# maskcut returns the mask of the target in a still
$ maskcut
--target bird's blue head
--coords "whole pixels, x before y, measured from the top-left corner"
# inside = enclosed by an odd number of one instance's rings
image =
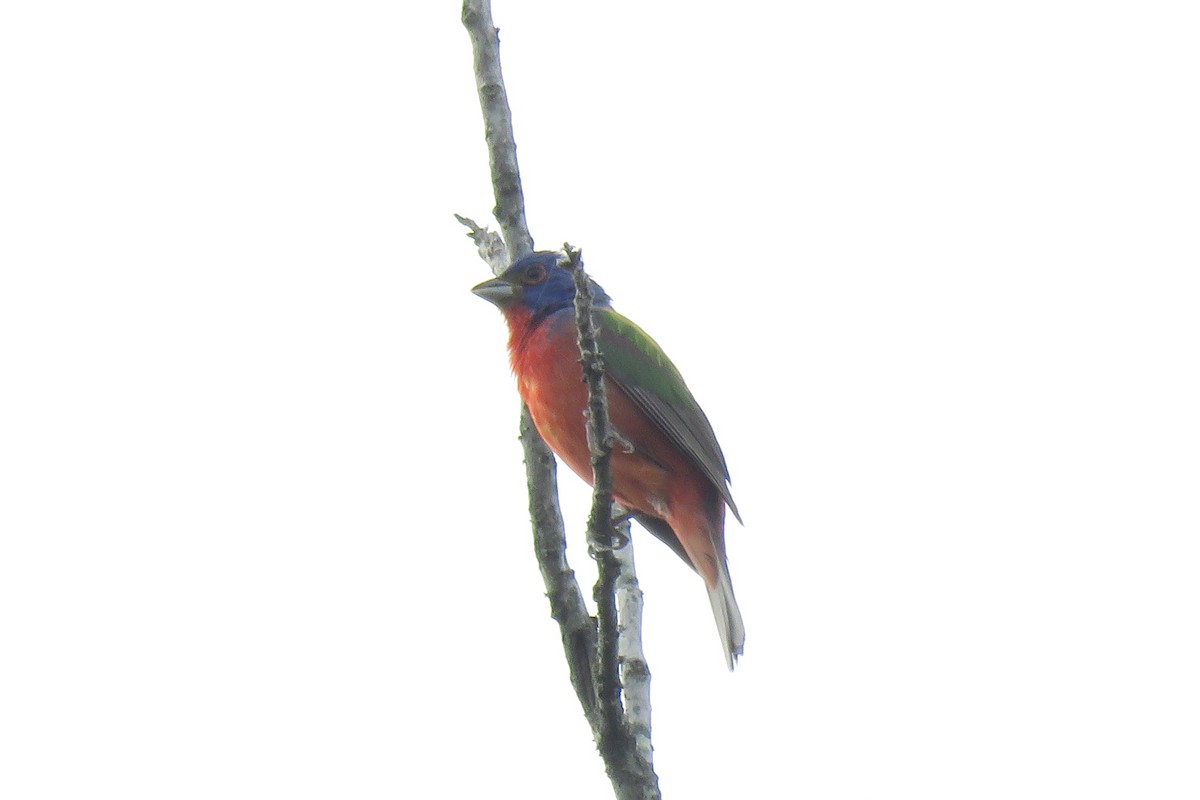
[[[570,270],[558,265],[559,253],[538,250],[518,260],[499,276],[473,287],[472,292],[496,305],[503,311],[521,307],[534,317],[542,317],[560,309],[572,307],[575,295],[574,277]],[[593,304],[597,306],[609,306],[612,300],[597,283],[589,279],[593,294]]]

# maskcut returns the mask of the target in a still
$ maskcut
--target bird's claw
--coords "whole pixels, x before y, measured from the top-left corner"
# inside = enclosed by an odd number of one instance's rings
[[[621,550],[629,543],[630,538],[628,534],[616,527],[616,520],[614,520],[614,526],[610,528],[608,541],[600,541],[589,532],[587,539],[589,554],[594,558],[597,554],[601,552]]]
[[[615,429],[611,429],[605,440],[607,452],[611,453],[618,450],[626,455],[634,453],[635,449],[631,442],[623,437]],[[606,455],[606,451],[595,444],[590,423],[586,426],[587,439],[590,455],[594,458],[599,458]],[[590,411],[585,410],[584,415],[586,423],[591,421]]]
[[[629,510],[617,504],[614,504],[612,518],[612,524],[616,527],[629,523],[633,518],[635,512]]]

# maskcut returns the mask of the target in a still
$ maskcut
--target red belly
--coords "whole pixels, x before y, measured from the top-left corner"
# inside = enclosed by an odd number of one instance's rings
[[[708,518],[703,509],[710,508],[713,502],[704,496],[708,481],[689,459],[682,455],[619,387],[605,379],[610,420],[620,436],[632,446],[632,452],[619,445],[613,452],[612,462],[614,497],[620,505],[667,521],[679,537],[692,562],[710,584],[716,577],[712,535],[721,522]],[[592,470],[586,432],[587,393],[580,366],[572,318],[570,326],[556,326],[535,341],[525,340],[519,356],[515,351],[512,358],[520,392],[540,434],[557,456],[588,484],[592,483]]]

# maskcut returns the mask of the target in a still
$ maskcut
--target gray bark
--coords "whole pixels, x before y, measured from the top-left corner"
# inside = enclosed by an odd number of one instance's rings
[[[609,425],[603,380],[603,365],[596,346],[590,291],[578,251],[567,250],[585,291],[577,292],[576,310],[582,363],[589,390],[589,441],[593,444],[594,504],[589,519],[589,538],[600,576],[594,589],[598,617],[589,617],[581,590],[566,557],[565,527],[558,501],[555,460],[533,425],[527,408],[521,409],[520,438],[524,450],[535,550],[553,617],[558,624],[572,682],[619,800],[656,800],[661,797],[651,759],[649,673],[641,647],[641,593],[638,588],[627,521],[615,524],[609,461],[615,437]],[[532,251],[533,241],[527,226],[510,110],[500,68],[498,31],[492,22],[490,0],[464,0],[462,18],[472,40],[476,80],[484,121],[496,206],[494,212],[504,238],[460,216],[492,272],[498,274],[510,262]]]

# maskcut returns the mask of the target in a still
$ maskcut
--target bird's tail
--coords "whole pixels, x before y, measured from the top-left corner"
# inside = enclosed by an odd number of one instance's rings
[[[724,504],[717,498],[716,515],[706,515],[699,504],[685,505],[683,515],[670,517],[667,521],[648,517],[643,522],[651,532],[670,545],[704,580],[728,666],[732,672],[737,657],[742,654],[745,640],[744,624],[734,593],[726,559],[723,531]]]
[[[745,629],[739,608],[734,593],[727,566],[722,558],[717,565],[717,578],[714,584],[706,587],[720,636],[729,669],[733,670],[737,657],[742,654],[745,640]]]

